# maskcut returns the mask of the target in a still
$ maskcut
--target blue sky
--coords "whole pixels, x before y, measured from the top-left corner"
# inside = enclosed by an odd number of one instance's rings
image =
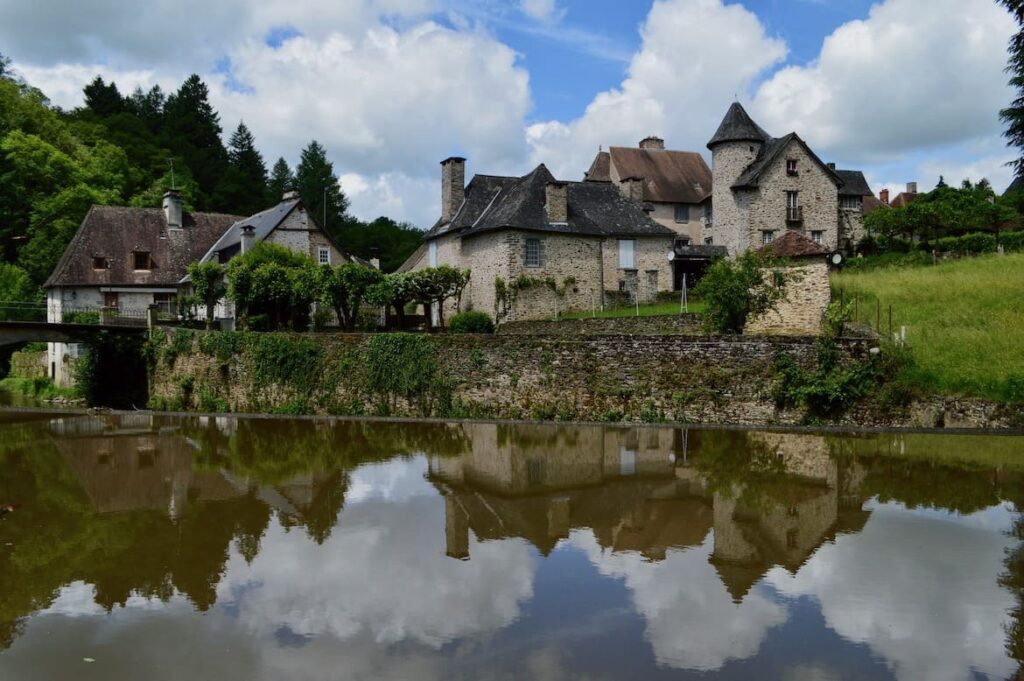
[[[998,111],[1012,99],[1004,71],[1006,43],[1016,23],[994,0],[374,0],[152,0],[146,3],[0,0],[0,51],[12,58],[16,69],[60,106],[78,106],[82,87],[99,73],[125,91],[157,84],[171,91],[193,72],[207,81],[227,135],[242,119],[252,129],[269,165],[280,155],[293,164],[311,138],[325,145],[358,217],[390,216],[429,226],[439,212],[438,161],[453,153],[469,157],[469,172],[524,174],[542,161],[563,179],[579,179],[600,146],[631,145],[650,133],[664,137],[669,147],[701,151],[734,97],[739,99],[764,128],[777,136],[796,130],[824,159],[864,170],[875,192],[917,181],[926,190],[943,174],[949,182],[987,177],[1000,189],[1011,180]]]

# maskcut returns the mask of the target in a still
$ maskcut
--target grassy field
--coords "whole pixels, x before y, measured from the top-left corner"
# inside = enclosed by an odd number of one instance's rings
[[[595,317],[600,318],[616,318],[637,316],[637,307],[624,307],[612,309],[596,311],[596,316],[593,311],[579,311],[562,314],[560,319],[578,319]],[[643,304],[639,306],[639,316],[662,316],[677,315],[681,312],[679,302],[666,303]],[[704,308],[703,303],[693,302],[688,305],[688,311],[692,313],[701,313]]]
[[[923,387],[942,393],[970,395],[1010,401],[1024,401],[1024,253],[1004,256],[985,256],[941,263],[937,266],[881,269],[864,272],[846,272],[833,275],[832,284],[835,293],[842,291],[846,301],[858,298],[859,320],[876,326],[876,300],[881,304],[882,332],[888,332],[888,306],[892,304],[894,329],[906,326],[908,342],[916,363],[914,374]]]

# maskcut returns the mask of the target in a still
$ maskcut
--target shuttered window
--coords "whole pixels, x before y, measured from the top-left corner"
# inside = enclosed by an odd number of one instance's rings
[[[621,239],[618,241],[619,249],[619,268],[624,269],[635,269],[635,240],[629,239]]]
[[[428,263],[430,267],[436,267],[438,259],[438,250],[436,241],[432,241],[429,245],[428,250]]]
[[[526,238],[524,241],[524,248],[523,261],[525,267],[541,267],[545,265],[544,241],[539,238]]]

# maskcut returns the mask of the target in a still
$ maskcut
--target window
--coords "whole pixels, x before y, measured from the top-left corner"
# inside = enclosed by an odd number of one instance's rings
[[[329,265],[331,261],[329,248],[325,247],[319,247],[318,252],[318,260],[319,264],[324,265]]]
[[[542,267],[541,256],[541,240],[538,238],[526,238],[524,245],[524,267]]]
[[[862,210],[862,198],[858,196],[844,196],[840,198],[840,208],[847,210]]]
[[[141,251],[135,251],[133,254],[133,270],[152,270],[152,260],[149,252]]]
[[[788,159],[786,162],[786,169],[787,175],[792,176],[798,176],[798,165],[796,159]]]
[[[108,269],[108,262],[106,258],[97,256],[93,258],[93,270],[104,270]]]
[[[766,245],[772,243],[774,239],[774,232],[769,230],[763,230],[762,233],[762,244]]]
[[[629,239],[621,239],[618,241],[619,251],[619,268],[624,269],[635,269],[635,240]]]
[[[438,250],[436,241],[432,241],[429,245],[428,250],[428,265],[431,267],[436,267],[438,260]]]
[[[690,219],[690,209],[689,205],[683,204],[677,204],[675,207],[675,222],[680,223],[687,223]]]
[[[819,244],[823,244],[823,231],[815,230],[811,232],[811,239],[814,243]]]
[[[786,218],[788,222],[798,222],[802,220],[802,212],[799,205],[798,192],[794,191],[786,191]]]
[[[153,298],[153,304],[158,307],[160,311],[166,314],[175,314],[176,310],[176,298],[175,294],[167,292],[162,293],[154,293]]]
[[[705,245],[713,245],[714,242],[712,237],[708,236],[710,237],[706,237],[704,241]]]

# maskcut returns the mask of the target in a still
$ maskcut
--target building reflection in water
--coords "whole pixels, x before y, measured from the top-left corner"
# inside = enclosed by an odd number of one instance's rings
[[[637,552],[650,561],[664,560],[669,550],[700,546],[713,530],[713,552],[710,559],[733,598],[739,602],[773,565],[795,573],[820,545],[839,533],[861,531],[870,513],[862,508],[866,499],[855,492],[863,473],[855,463],[833,459],[824,437],[763,433],[728,438],[733,446],[723,452],[718,442],[724,434],[660,428],[618,428],[584,427],[557,430],[547,426],[510,426],[487,424],[470,426],[472,448],[460,457],[430,457],[428,474],[445,498],[446,554],[455,559],[469,560],[470,530],[480,540],[523,537],[545,556],[574,529],[589,528],[602,548],[614,552]],[[708,459],[733,455],[746,463],[759,458],[762,469],[737,467],[734,477],[718,475]]]
[[[434,553],[439,562],[468,570],[482,563],[485,542],[522,538],[544,557],[585,529],[600,555],[586,554],[605,575],[629,572],[620,557],[667,574],[696,564],[706,569],[683,571],[682,577],[706,576],[705,591],[716,591],[730,618],[751,618],[735,604],[765,609],[750,592],[777,566],[794,576],[820,548],[844,534],[862,533],[878,501],[969,514],[1024,500],[1020,474],[983,466],[967,467],[909,456],[938,442],[909,436],[860,438],[649,427],[582,427],[482,424],[383,424],[335,421],[250,421],[222,418],[176,420],[142,416],[57,419],[44,428],[9,429],[0,449],[0,502],[19,493],[23,508],[0,527],[11,548],[0,556],[0,643],[9,647],[21,630],[20,621],[48,607],[61,587],[77,581],[95,586],[95,602],[108,610],[136,595],[166,601],[180,593],[202,612],[216,604],[234,546],[251,567],[273,522],[306,532],[312,557],[342,524],[347,499],[359,498],[352,485],[366,464],[416,459],[433,490],[417,477],[444,516],[436,516],[436,546],[461,566]],[[1023,559],[1019,550],[1008,555],[1001,583],[1019,599],[1007,637],[1010,655],[1019,658]],[[658,661],[683,659],[687,650],[664,636],[679,629],[679,621],[666,621],[649,635],[667,652]],[[387,556],[414,563],[423,557],[423,546],[407,545]],[[363,524],[387,523],[387,503],[373,515],[348,513]],[[786,619],[780,607],[762,616],[766,628]],[[712,669],[734,653],[725,651],[705,664]],[[904,459],[888,456],[894,443]],[[506,627],[514,616],[494,619]],[[762,638],[752,636],[751,655]]]

